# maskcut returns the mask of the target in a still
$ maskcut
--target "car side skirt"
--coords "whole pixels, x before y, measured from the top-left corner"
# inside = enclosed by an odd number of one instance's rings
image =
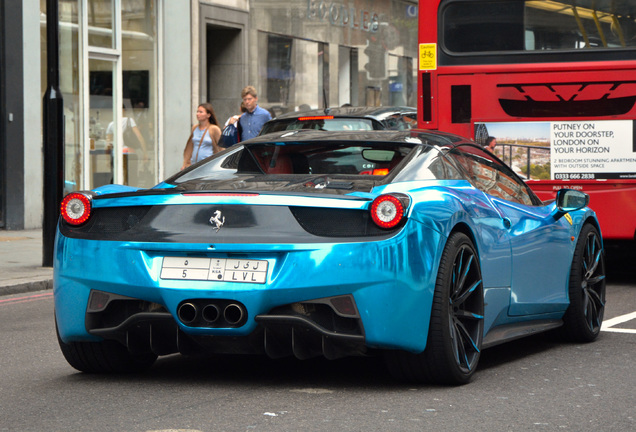
[[[546,318],[544,319],[538,319],[499,326],[492,329],[485,336],[482,343],[482,349],[489,348],[506,342],[555,329],[563,325],[563,320],[555,318]]]

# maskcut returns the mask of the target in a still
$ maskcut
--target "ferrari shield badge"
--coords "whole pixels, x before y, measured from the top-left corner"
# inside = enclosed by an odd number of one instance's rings
[[[216,210],[213,215],[209,220],[209,221],[213,226],[217,233],[222,227],[224,225],[225,219],[220,210]]]

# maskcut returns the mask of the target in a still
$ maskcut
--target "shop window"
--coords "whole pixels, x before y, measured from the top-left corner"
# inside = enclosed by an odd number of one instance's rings
[[[88,27],[88,45],[103,48],[115,48],[114,32],[112,31],[115,18],[114,13],[113,0],[89,0],[87,5]]]
[[[123,130],[124,146],[127,152],[123,155],[125,164],[124,173],[129,185],[149,187],[156,183],[158,162],[157,117],[158,113],[157,94],[157,37],[156,30],[157,18],[156,14],[157,10],[156,0],[122,0],[122,72],[123,118]]]
[[[323,107],[325,94],[328,98],[329,62],[328,44],[262,33],[261,43],[264,43],[267,54],[265,61],[264,94],[259,95],[259,104],[271,111],[273,116],[289,111]]]
[[[266,90],[267,98],[269,103],[275,103],[287,106],[289,102],[290,88],[292,86],[294,74],[292,64],[292,57],[293,39],[289,38],[272,35],[267,35],[267,67]]]
[[[64,101],[65,161],[65,191],[94,187],[117,180],[114,169],[119,166],[123,171],[122,181],[126,184],[142,187],[151,187],[157,180],[157,56],[157,0],[118,0],[120,5],[113,0],[59,0],[60,32],[60,87]],[[121,109],[123,143],[116,146],[117,135],[111,125]],[[79,32],[85,25],[88,31],[87,46],[81,46]],[[81,22],[80,5],[85,7],[87,23]],[[41,14],[46,14],[46,0],[40,0]],[[116,106],[114,102],[119,90],[120,84],[122,98]],[[43,61],[42,80],[46,80],[45,67],[47,62]],[[88,93],[88,106],[84,106],[84,92]],[[42,22],[42,34],[45,38],[46,23]],[[88,47],[88,58],[81,56]],[[133,124],[139,134],[131,133]],[[118,147],[123,151],[117,153],[111,150]],[[41,55],[46,59],[45,44]],[[117,76],[117,70],[122,70],[121,76]],[[80,73],[86,71],[85,79]]]
[[[413,59],[408,57],[388,55],[389,67],[389,85],[389,100],[387,104],[397,106],[415,106],[416,101],[415,80],[414,75],[415,71],[413,65]]]

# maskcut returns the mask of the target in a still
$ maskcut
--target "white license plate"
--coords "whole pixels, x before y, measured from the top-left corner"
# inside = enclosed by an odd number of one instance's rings
[[[182,280],[197,280],[252,283],[265,284],[267,275],[268,261],[264,260],[234,259],[210,258],[172,257],[164,257],[161,272],[161,279]]]

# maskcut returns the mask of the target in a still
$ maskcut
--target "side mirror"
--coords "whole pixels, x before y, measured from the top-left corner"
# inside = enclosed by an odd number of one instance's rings
[[[588,194],[580,191],[568,189],[560,189],[557,193],[556,201],[557,215],[560,216],[566,213],[582,209],[583,208],[588,205],[590,199]]]

